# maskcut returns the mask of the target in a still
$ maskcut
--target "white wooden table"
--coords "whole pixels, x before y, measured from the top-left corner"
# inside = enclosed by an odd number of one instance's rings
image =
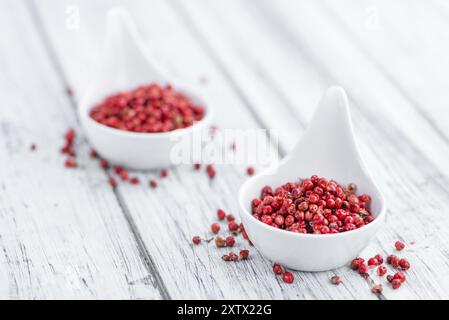
[[[320,1],[216,0],[210,1],[0,0],[0,298],[14,299],[59,298],[107,298],[142,299],[184,298],[243,299],[398,299],[449,298],[449,45],[449,2],[409,0],[383,1],[366,0]],[[270,263],[252,249],[252,259],[244,263],[226,265],[212,243],[193,248],[189,239],[196,234],[205,234],[218,207],[237,214],[236,192],[246,176],[242,167],[228,165],[217,167],[217,177],[213,182],[187,165],[169,171],[171,175],[154,190],[122,183],[115,191],[107,183],[107,174],[88,158],[89,147],[77,123],[75,105],[91,76],[104,33],[106,10],[118,4],[129,10],[153,53],[171,72],[187,81],[200,84],[215,103],[217,124],[222,128],[278,128],[280,133],[281,155],[285,154],[301,135],[324,89],[331,84],[343,85],[350,96],[356,133],[365,161],[384,191],[389,208],[386,226],[364,252],[365,256],[391,253],[394,241],[401,239],[408,244],[406,254],[412,265],[406,285],[395,291],[386,286],[382,295],[376,296],[369,291],[377,276],[365,280],[346,267],[323,273],[296,273],[294,285],[286,285],[272,274]],[[62,135],[68,127],[75,127],[82,137],[78,144],[80,169],[67,170],[58,151],[62,143]],[[339,286],[330,285],[329,277],[339,274],[344,282]],[[137,173],[145,181],[159,173]],[[66,87],[73,88],[73,98],[66,94]],[[38,145],[35,152],[29,151],[32,143]]]

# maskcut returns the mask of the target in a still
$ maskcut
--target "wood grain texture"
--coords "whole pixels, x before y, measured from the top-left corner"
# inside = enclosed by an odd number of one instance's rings
[[[321,11],[312,11],[309,5],[296,1],[280,6],[260,9],[259,16],[249,14],[257,11],[248,1],[245,6],[239,6],[237,2],[216,1],[210,4],[210,11],[202,12],[191,4],[189,12],[198,29],[203,30],[210,42],[222,42],[214,53],[218,55],[233,57],[226,66],[230,73],[242,68],[235,60],[253,61],[247,64],[246,71],[262,76],[259,81],[265,81],[264,76],[283,87],[284,99],[290,102],[286,106],[294,106],[301,124],[306,120],[301,116],[311,113],[313,105],[303,103],[312,100],[309,93],[296,89],[294,84],[308,82],[307,88],[319,88],[316,92],[320,94],[328,83],[344,83],[351,97],[353,92],[364,92],[356,96],[353,111],[354,120],[364,156],[386,194],[390,210],[388,225],[378,237],[378,241],[370,246],[366,252],[371,254],[375,252],[391,253],[393,240],[398,238],[417,241],[417,245],[409,252],[413,267],[407,289],[399,291],[385,290],[384,297],[391,298],[447,297],[445,290],[448,284],[445,277],[429,271],[428,265],[445,265],[447,233],[435,235],[430,230],[439,229],[439,224],[430,221],[448,220],[444,210],[448,195],[441,184],[448,177],[434,166],[434,161],[442,163],[447,160],[443,150],[436,159],[428,157],[429,148],[435,148],[415,141],[416,134],[406,127],[406,135],[396,123],[400,121],[410,122],[415,126],[425,126],[437,140],[436,144],[446,148],[443,140],[412,107],[403,102],[403,107],[410,110],[400,119],[391,120],[390,103],[377,104],[375,109],[371,100],[378,91],[371,93],[356,78],[378,79],[378,84],[382,86],[381,93],[394,92],[388,80],[379,76],[376,68],[370,68],[371,61],[365,58],[360,60],[360,67],[342,69],[333,66],[325,57],[325,53],[340,51],[339,59],[353,60],[361,54],[350,46],[327,47],[327,43],[319,42],[315,39],[327,39],[331,31],[338,30]],[[245,72],[240,70],[234,75],[249,86],[252,82],[250,77],[244,78],[237,76]],[[282,8],[279,19],[273,21],[273,14],[278,8]],[[419,208],[404,199],[411,198],[421,204]],[[269,117],[265,119],[266,126],[272,125],[275,121]],[[428,198],[428,194],[439,194],[436,201]],[[333,44],[337,45],[343,35],[333,38]],[[283,112],[282,107],[276,107],[277,118]],[[317,77],[316,70],[328,70]],[[259,62],[257,68],[253,67],[255,60]],[[286,110],[286,117],[290,115],[292,110]],[[289,26],[279,28],[281,22]],[[373,69],[373,74],[365,72]],[[434,259],[439,262],[427,262]],[[373,276],[372,281],[378,280]]]
[[[123,299],[160,298],[160,294],[153,284],[154,280],[145,268],[117,201],[107,182],[106,177],[97,164],[87,161],[88,148],[81,140],[77,148],[82,168],[70,170],[63,168],[64,158],[58,153],[63,141],[63,134],[68,127],[76,127],[75,116],[69,105],[64,86],[56,74],[42,43],[32,23],[27,9],[21,1],[0,1],[0,28],[14,30],[16,33],[4,33],[0,39],[0,95],[3,101],[0,110],[0,270],[0,298],[23,299],[64,299],[119,298]],[[34,152],[29,149],[33,142],[38,149]]]
[[[0,39],[0,93],[7,103],[0,110],[0,167],[0,246],[4,252],[0,256],[0,298],[190,298],[237,299],[244,298],[283,299],[399,299],[448,298],[449,232],[441,227],[449,221],[444,207],[448,200],[449,152],[447,131],[445,53],[437,50],[447,36],[445,13],[437,10],[438,0],[429,4],[411,0],[411,6],[379,1],[344,1],[346,5],[338,6],[330,1],[261,1],[256,4],[248,0],[226,1],[130,1],[44,0],[14,3],[3,0],[0,4],[0,27],[14,25],[22,36],[7,35]],[[320,273],[295,273],[300,280],[290,287],[273,276],[270,263],[252,249],[252,260],[237,264],[226,264],[219,259],[226,250],[217,250],[212,243],[194,248],[189,242],[194,234],[211,237],[208,230],[218,207],[237,214],[236,192],[245,178],[245,166],[219,165],[215,181],[187,166],[171,169],[169,177],[159,181],[158,189],[122,184],[113,192],[105,183],[108,175],[87,157],[88,145],[82,134],[78,145],[82,167],[73,171],[63,170],[57,150],[65,127],[77,126],[73,106],[92,78],[103,36],[106,10],[117,5],[125,7],[133,16],[152,54],[172,73],[186,81],[200,86],[214,104],[218,126],[224,128],[269,128],[278,130],[281,154],[285,154],[302,134],[324,89],[330,84],[341,84],[346,88],[351,99],[355,128],[364,159],[386,196],[389,210],[386,226],[363,254],[367,256],[392,253],[394,240],[417,241],[405,253],[412,263],[407,283],[395,292],[386,286],[383,295],[377,297],[369,291],[373,283],[381,282],[375,274],[366,281],[346,268]],[[328,280],[334,273],[342,276],[342,286],[332,286]],[[134,173],[144,181],[158,176],[158,172]],[[62,82],[73,87],[74,99],[67,99]],[[74,10],[79,13],[79,26],[69,27]],[[45,114],[30,113],[30,104],[45,110]],[[30,142],[37,142],[38,152],[29,152]],[[248,245],[240,242],[235,250]],[[405,21],[407,30],[398,22]]]

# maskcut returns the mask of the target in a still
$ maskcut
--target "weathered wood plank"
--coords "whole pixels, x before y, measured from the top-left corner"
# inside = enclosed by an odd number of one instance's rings
[[[144,265],[115,196],[106,182],[107,177],[97,164],[87,161],[88,148],[81,140],[77,146],[82,167],[78,169],[68,170],[63,167],[64,158],[58,153],[63,141],[63,134],[68,127],[77,127],[75,117],[65,93],[65,88],[55,71],[23,1],[4,1],[0,2],[0,29],[16,31],[4,33],[0,39],[0,95],[3,101],[0,110],[0,269],[0,298],[25,299],[73,299],[106,298],[123,299],[160,298],[160,294],[153,284],[154,280]],[[33,152],[29,149],[32,143],[37,144],[37,150]]]
[[[404,100],[366,59],[361,58],[356,47],[346,40],[342,46],[338,44],[345,35],[335,27],[323,13],[307,4],[296,2],[259,10],[251,3],[215,1],[209,4],[211,12],[203,12],[191,4],[186,6],[194,22],[210,43],[215,43],[215,54],[228,57],[226,66],[230,74],[250,86],[253,79],[240,76],[251,72],[257,75],[262,75],[259,81],[268,81],[262,77],[268,77],[274,83],[278,83],[289,106],[294,106],[300,122],[304,122],[312,110],[310,102],[319,98],[319,92],[331,83],[343,83],[351,96],[355,97],[354,120],[365,158],[368,165],[376,175],[379,183],[385,191],[390,209],[390,216],[387,226],[379,235],[378,240],[367,249],[367,253],[382,252],[391,252],[393,240],[399,237],[409,241],[414,240],[418,242],[408,253],[414,269],[409,272],[410,282],[400,291],[385,290],[385,296],[391,298],[414,298],[447,297],[448,281],[441,276],[429,270],[428,263],[446,268],[447,245],[448,233],[440,231],[438,225],[431,222],[449,219],[443,212],[449,195],[440,184],[448,179],[441,166],[435,167],[433,161],[440,165],[448,159],[444,151],[438,155],[438,159],[428,157],[429,149],[436,156],[438,147],[446,148],[444,141]],[[332,61],[357,61],[357,68],[334,67],[328,57],[336,51],[339,56]],[[412,129],[418,127],[424,128],[435,144],[430,146],[415,138],[416,134]],[[400,108],[408,111],[399,119],[393,119],[388,100],[401,102]],[[373,93],[359,80],[363,76],[367,83],[375,82],[378,87]],[[294,84],[308,83],[307,90],[299,90]],[[406,128],[397,125],[401,121],[414,125]],[[380,100],[375,95],[380,91],[387,100]],[[236,69],[246,68],[239,60],[247,62],[246,67],[247,73]],[[410,202],[410,198],[421,204],[418,208]],[[270,127],[273,122],[267,117],[265,124]],[[279,11],[278,18],[267,13]],[[321,40],[332,38],[331,45]],[[276,113],[283,113],[282,108],[276,107]],[[437,228],[439,234],[432,234]]]

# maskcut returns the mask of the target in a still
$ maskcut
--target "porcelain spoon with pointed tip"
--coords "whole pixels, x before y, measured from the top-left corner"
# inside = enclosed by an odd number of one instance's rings
[[[197,89],[185,84],[167,73],[147,51],[131,17],[123,9],[113,8],[107,14],[107,32],[101,59],[97,74],[80,101],[78,109],[80,120],[90,142],[100,155],[114,164],[121,165],[134,169],[152,169],[165,167],[173,165],[173,158],[171,153],[174,147],[180,140],[208,127],[212,117],[212,111],[210,105]],[[109,95],[119,92],[133,89],[140,85],[153,82],[160,84],[171,84],[175,90],[184,94],[205,108],[205,115],[202,120],[189,127],[161,133],[139,133],[120,130],[108,127],[93,120],[89,114],[90,109]]]
[[[267,258],[288,268],[304,271],[321,271],[333,269],[348,263],[358,255],[366,246],[384,222],[386,210],[383,196],[366,170],[358,151],[354,136],[349,110],[348,100],[345,91],[340,87],[333,86],[327,89],[306,132],[294,148],[277,166],[255,176],[244,183],[240,189],[239,194],[240,216],[250,239],[256,248]],[[374,219],[371,223],[355,230],[333,234],[304,234],[287,231],[269,226],[254,218],[251,213],[251,200],[260,196],[260,192],[265,185],[275,187],[290,181],[296,181],[300,178],[309,177],[314,174],[332,179],[342,184],[355,183],[359,192],[368,194],[372,196],[371,209]]]

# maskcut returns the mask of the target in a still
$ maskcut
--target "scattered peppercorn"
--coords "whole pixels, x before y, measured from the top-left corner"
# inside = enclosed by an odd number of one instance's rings
[[[247,174],[250,176],[254,175],[255,171],[256,170],[252,167],[248,167],[247,170]]]
[[[405,244],[404,243],[400,241],[396,241],[394,245],[395,245],[396,250],[400,251],[404,249],[405,248]]]
[[[283,273],[282,278],[284,282],[289,284],[293,283],[294,279],[294,275],[290,272],[287,271]]]
[[[248,259],[249,255],[249,250],[243,249],[241,250],[240,251],[240,259],[244,260]]]
[[[136,177],[133,177],[129,179],[129,182],[132,184],[138,184],[140,183],[140,179]]]
[[[76,161],[74,157],[69,156],[65,161],[64,164],[65,167],[70,168],[76,168],[78,167],[78,163]]]
[[[376,254],[374,258],[377,260],[379,265],[383,264],[384,259],[383,258],[380,254]]]
[[[229,237],[226,237],[225,242],[226,240],[226,246],[231,247],[233,247],[235,243],[235,238],[231,236],[227,236]]]
[[[281,265],[277,264],[274,264],[273,267],[273,272],[278,275],[281,275],[283,273],[283,269],[282,269]]]
[[[399,260],[399,267],[403,270],[405,271],[409,269],[410,268],[410,264],[408,260],[404,258],[403,258]]]
[[[335,275],[336,276],[331,277],[331,283],[335,285],[339,285],[341,282],[341,280],[339,276]]]
[[[226,217],[226,219],[228,222],[235,221],[235,219],[234,215],[230,214],[229,213]]]
[[[236,254],[232,252],[231,252],[228,254],[230,258],[230,260],[234,262],[238,260],[239,256]]]
[[[36,144],[32,143],[30,147],[31,151],[35,151],[37,148]]]
[[[216,234],[218,234],[218,233],[220,230],[220,225],[217,223],[213,223],[211,226],[211,231]]]
[[[226,242],[222,237],[218,236],[215,238],[215,242],[216,246],[220,248],[225,246],[226,244]]]
[[[383,288],[382,284],[378,284],[374,286],[373,285],[372,291],[373,293],[378,294],[382,293]]]
[[[217,216],[219,220],[224,220],[226,216],[226,214],[222,209],[218,209],[217,212]]]
[[[117,186],[117,182],[116,181],[113,177],[109,177],[108,182],[112,188],[115,188]]]
[[[196,245],[200,244],[201,242],[201,238],[199,236],[195,236],[192,238],[192,242]]]
[[[368,267],[365,263],[361,263],[359,266],[359,269],[358,270],[360,274],[364,274],[368,272]]]
[[[392,283],[390,282],[392,282],[394,278],[393,275],[387,275],[387,277],[386,277],[388,282]]]
[[[351,269],[354,270],[358,270],[360,266],[360,265],[364,263],[364,259],[359,257],[352,260],[351,265]]]
[[[377,274],[380,276],[382,276],[386,274],[387,270],[388,269],[384,266],[379,266],[377,269]]]
[[[199,121],[204,117],[205,111],[203,107],[195,104],[185,95],[176,91],[169,85],[162,86],[155,83],[151,83],[127,92],[121,92],[108,97],[91,109],[90,113],[90,117],[101,124],[117,129],[127,131],[148,133],[165,132],[188,127],[193,125],[195,121]]]
[[[368,266],[370,267],[374,267],[378,265],[379,263],[377,259],[375,258],[370,258],[368,261]]]
[[[406,278],[405,274],[401,272],[398,272],[394,274],[393,279],[397,279],[401,281],[401,283],[405,282]]]
[[[402,282],[398,279],[393,279],[391,283],[392,284],[392,288],[394,289],[398,289],[401,286]]]
[[[206,173],[208,174],[209,178],[213,179],[215,177],[216,173],[216,172],[213,166],[211,165],[207,165],[206,168]]]
[[[166,169],[162,169],[160,173],[160,175],[163,179],[164,178],[168,176],[168,170]]]
[[[199,170],[201,168],[201,164],[194,164],[194,168],[195,170]]]
[[[155,188],[157,188],[157,181],[153,180],[150,180],[149,185],[150,183],[150,187],[154,189]]]
[[[100,161],[100,165],[104,170],[105,168],[105,170],[109,168],[109,162],[105,159],[101,159]]]

